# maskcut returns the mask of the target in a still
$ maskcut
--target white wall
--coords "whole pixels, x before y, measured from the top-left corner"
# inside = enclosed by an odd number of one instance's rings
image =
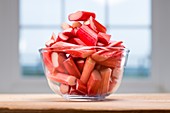
[[[152,48],[153,48],[152,56],[153,60],[152,69],[153,75],[157,76],[157,81],[160,85],[159,87],[160,91],[165,92],[170,92],[170,0],[153,0],[153,3],[152,7],[153,12],[152,16],[153,16],[152,22],[153,44]]]
[[[20,74],[19,61],[18,47],[19,33],[19,25],[18,0],[0,0],[0,53],[1,51],[0,58],[0,93],[4,93],[23,92],[27,93],[28,92],[50,92],[50,88],[49,90],[46,80],[43,78],[29,78],[23,79]],[[170,49],[170,20],[170,0],[153,0],[152,11],[153,11],[152,24],[152,29],[153,29],[152,33],[153,38],[152,43],[153,52],[152,50],[152,66],[151,73],[152,77],[156,78],[153,83],[152,85],[149,81],[148,84],[141,85],[138,85],[139,83],[140,82],[132,82],[136,84],[131,84],[122,84],[121,87],[120,92],[160,92],[158,91],[165,92],[170,92],[170,82],[169,84],[170,77],[169,72],[170,68],[169,63],[170,65],[170,51],[167,49]],[[152,89],[154,85],[156,89],[152,90],[146,88],[150,85]],[[137,86],[139,86],[132,90],[132,87]],[[142,84],[142,80],[141,83]]]
[[[7,92],[10,87],[9,82],[11,82],[15,79],[13,75],[19,75],[19,66],[18,57],[19,59],[18,50],[18,44],[19,30],[18,21],[19,23],[18,16],[18,4],[17,0],[0,0],[0,92]]]

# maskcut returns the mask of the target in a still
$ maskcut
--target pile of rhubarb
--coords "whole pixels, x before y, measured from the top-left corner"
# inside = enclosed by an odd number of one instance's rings
[[[122,73],[122,68],[121,63],[123,55],[123,48],[126,48],[122,45],[122,41],[110,41],[111,35],[106,33],[107,30],[105,26],[104,26],[95,19],[96,17],[95,13],[91,12],[82,11],[78,11],[69,15],[68,18],[72,23],[72,26],[67,23],[63,23],[60,27],[64,30],[57,35],[53,33],[49,41],[46,42],[46,47],[44,52],[42,52],[43,60],[45,67],[45,72],[48,78],[49,79],[54,82],[59,83],[60,91],[63,94],[75,95],[98,96],[102,95],[104,96],[112,92],[115,88],[117,84],[118,80]]]

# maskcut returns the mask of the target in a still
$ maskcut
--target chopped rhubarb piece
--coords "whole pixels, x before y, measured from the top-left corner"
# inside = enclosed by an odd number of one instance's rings
[[[110,42],[111,43],[107,46],[110,47],[118,47],[123,45],[120,45],[124,42],[121,41],[114,41]]]
[[[98,93],[102,95],[106,95],[108,93],[109,87],[110,78],[112,70],[113,69],[107,68],[100,71],[100,72],[102,80],[100,85],[99,92]]]
[[[98,40],[97,35],[94,31],[87,26],[83,25],[78,29],[77,34],[77,35],[80,39],[81,40],[87,45],[90,46],[95,46],[96,45]]]
[[[57,41],[67,41],[69,38],[69,36],[64,35],[61,31],[58,35]]]
[[[63,94],[68,94],[70,89],[70,86],[64,84],[60,84],[60,92]]]
[[[91,15],[94,19],[96,17],[95,13],[91,12],[82,11],[78,11],[74,13],[73,13],[68,16],[68,19],[71,21],[84,21],[88,20]]]
[[[98,40],[103,43],[107,45],[109,42],[111,37],[112,36],[105,33],[99,32],[98,35]]]
[[[98,91],[99,86],[100,88],[101,79],[102,81],[101,76],[99,72],[100,71],[94,70],[93,70],[88,81],[87,86],[88,91],[88,95],[93,96],[97,95]]]
[[[91,55],[91,56],[95,61],[99,62],[104,61],[111,57],[115,56],[116,53],[117,55],[117,51],[105,50],[101,50],[97,52]]]
[[[105,52],[105,50],[101,50],[91,55],[92,58],[96,61],[101,62],[99,61],[104,61],[109,58],[101,55],[101,54]]]
[[[114,68],[112,72],[112,74],[111,78],[115,78],[120,79],[122,77],[124,69],[123,71],[123,68]]]
[[[118,85],[117,80],[115,77],[114,79],[111,79],[113,80],[109,82],[109,88],[108,93],[112,93],[111,92],[116,90],[118,87],[117,83]]]
[[[82,45],[86,46],[87,45],[78,38],[72,38],[67,41],[70,43],[77,44],[78,45]]]
[[[80,78],[80,74],[81,75],[79,71],[79,70],[74,62],[75,61],[71,58],[73,57],[70,57],[66,59],[63,63],[66,69],[69,74],[76,77],[76,78]]]
[[[119,59],[113,58],[115,57],[111,57],[107,59],[107,60],[99,62],[97,62],[98,64],[108,67],[113,68],[117,67],[117,68],[121,67],[121,60]]]
[[[78,45],[65,42],[60,41],[58,42],[57,42],[50,47],[54,49],[52,50],[60,51],[67,50],[65,49],[77,48],[81,46],[82,45]]]
[[[77,59],[76,63],[79,70],[81,73],[83,70],[83,69],[85,61],[82,59],[78,60]]]
[[[72,27],[75,28],[83,26],[82,25],[80,22],[76,21],[72,23]]]
[[[74,76],[62,73],[56,73],[54,74],[52,75],[54,76],[48,76],[49,79],[56,82],[68,85],[72,86],[76,85],[76,80],[77,80],[75,76],[74,78]]]
[[[96,62],[90,57],[88,57],[85,62],[82,74],[80,80],[85,84],[87,84],[88,81],[91,73],[95,66]]]
[[[47,41],[45,45],[47,46],[45,47],[50,47],[56,42],[56,38],[57,39],[55,34],[53,32],[51,38],[49,41]]]
[[[93,29],[93,32],[94,30],[97,34],[99,32],[106,33],[106,29],[107,31],[106,27],[101,24],[92,17],[90,17],[89,20],[84,23],[84,24],[88,26],[92,29]]]
[[[83,94],[87,94],[87,87],[86,86],[81,80],[77,79],[76,87],[76,91],[77,90]]]
[[[52,39],[48,40],[45,44],[47,48],[48,47],[52,46],[53,43],[54,45],[54,40],[50,40]]]
[[[51,57],[52,63],[56,70],[63,73],[66,73],[66,71],[64,67],[63,63],[66,59],[66,57],[64,53],[62,53],[52,52]]]
[[[63,34],[69,37],[69,38],[74,36],[74,32],[73,28],[67,28],[69,29],[64,29],[66,30],[62,31]]]
[[[70,90],[69,94],[72,95],[80,95],[80,94],[76,89],[76,87],[72,86],[70,89]]]
[[[54,71],[54,69],[51,59],[51,53],[49,52],[43,52],[42,54],[43,60],[45,67],[46,69],[47,67],[47,70],[51,73],[55,72]]]
[[[95,49],[87,50],[79,48],[74,48],[76,49],[68,49],[65,51],[73,57],[76,57],[85,58],[89,56],[95,52],[97,51]]]
[[[64,30],[72,27],[67,23],[63,22],[65,23],[62,23],[61,28]]]
[[[99,41],[97,42],[97,46],[105,46],[105,44]]]
[[[74,28],[73,31],[74,36],[78,37],[77,36],[77,32],[79,28]]]

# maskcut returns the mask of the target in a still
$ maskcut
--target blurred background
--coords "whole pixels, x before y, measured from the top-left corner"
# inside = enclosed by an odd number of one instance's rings
[[[139,93],[170,92],[170,76],[169,72],[170,68],[170,51],[167,49],[170,49],[170,9],[170,0],[80,0],[9,0],[0,0],[0,76],[0,93],[49,93],[51,92],[44,75],[38,49],[44,47],[44,43],[51,37],[52,32],[57,33],[61,31],[60,25],[64,22],[68,22],[68,14],[81,10],[95,12],[97,16],[98,21],[107,27],[108,33],[112,35],[112,40],[123,40],[126,47],[130,49],[130,53],[126,69],[125,70],[123,80],[118,92],[119,93]]]

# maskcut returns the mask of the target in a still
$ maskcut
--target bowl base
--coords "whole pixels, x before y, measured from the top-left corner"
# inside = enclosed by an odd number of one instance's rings
[[[69,101],[101,101],[105,99],[105,96],[87,96],[73,95],[62,95],[63,97],[64,98]]]

